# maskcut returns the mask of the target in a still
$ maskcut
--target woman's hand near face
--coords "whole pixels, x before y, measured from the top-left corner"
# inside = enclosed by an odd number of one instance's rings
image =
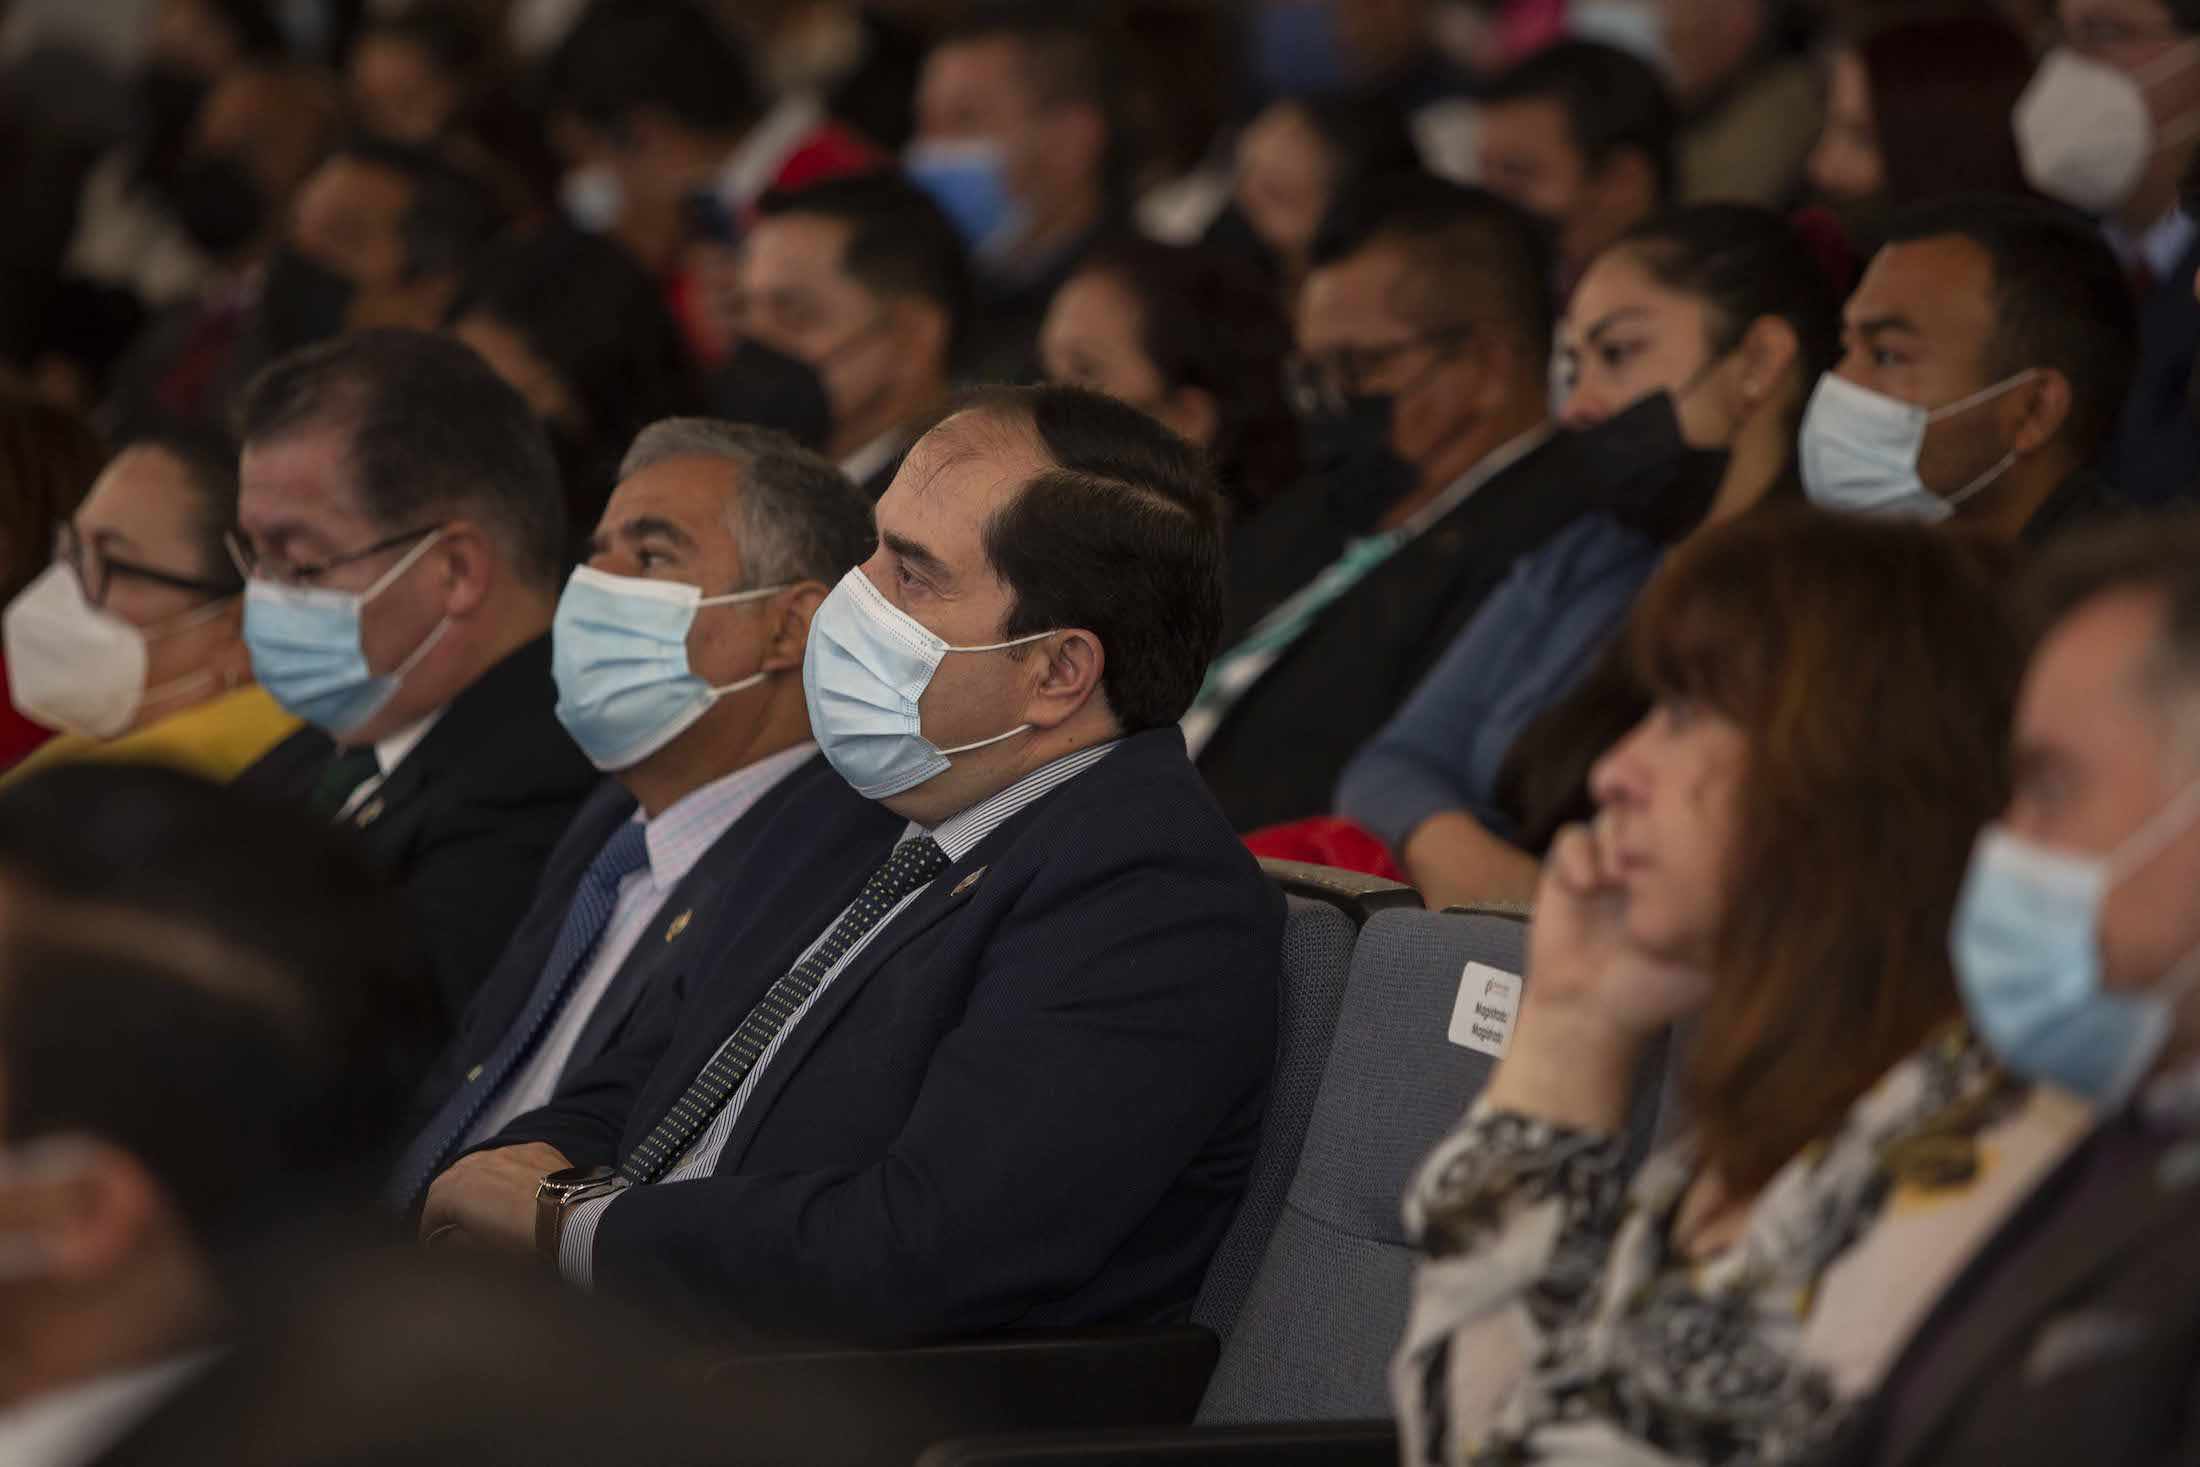
[[[1499,1065],[1486,1092],[1491,1104],[1583,1130],[1615,1132],[1625,1121],[1635,1072],[1642,1050],[1668,1024],[1699,1009],[1709,995],[1708,978],[1692,968],[1651,956],[1631,942],[1626,928],[1626,899],[1605,837],[1590,827],[1572,826],[1559,833],[1544,866],[1531,931],[1523,1007],[1506,1057]]]

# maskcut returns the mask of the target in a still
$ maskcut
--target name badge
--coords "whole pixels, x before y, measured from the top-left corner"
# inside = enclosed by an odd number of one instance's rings
[[[1519,977],[1480,963],[1469,963],[1464,970],[1448,1032],[1451,1043],[1499,1059],[1506,1054],[1519,1006],[1523,983]]]

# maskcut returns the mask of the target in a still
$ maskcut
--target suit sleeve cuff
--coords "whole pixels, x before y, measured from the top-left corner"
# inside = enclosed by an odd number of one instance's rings
[[[605,1211],[625,1193],[619,1192],[580,1203],[565,1220],[559,1241],[558,1271],[569,1282],[585,1290],[593,1290],[593,1257],[595,1236]]]

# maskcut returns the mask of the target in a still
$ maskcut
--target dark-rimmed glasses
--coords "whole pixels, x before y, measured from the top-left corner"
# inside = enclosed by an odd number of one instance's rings
[[[242,585],[183,574],[113,555],[97,543],[97,536],[88,541],[72,524],[64,522],[56,528],[53,562],[70,568],[90,605],[103,607],[110,590],[118,576],[209,597],[227,597],[240,593]]]
[[[284,585],[310,585],[338,569],[418,540],[436,532],[442,526],[430,525],[395,535],[357,550],[341,554],[319,563],[290,564],[277,557],[260,555],[242,534],[233,530],[224,536],[232,560],[245,580],[263,580]]]
[[[1317,355],[1294,355],[1284,362],[1284,388],[1288,403],[1300,416],[1343,413],[1350,399],[1364,394],[1368,382],[1389,364],[1412,351],[1425,348],[1443,349],[1464,340],[1473,333],[1470,326],[1459,325],[1424,331],[1399,342],[1379,346],[1343,348]]]

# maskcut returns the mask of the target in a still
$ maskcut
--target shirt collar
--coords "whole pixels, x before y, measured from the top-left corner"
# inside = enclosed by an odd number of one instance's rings
[[[1100,761],[1122,741],[1118,738],[1062,757],[1028,774],[1000,792],[950,818],[928,832],[913,822],[904,836],[928,833],[952,862],[959,861],[1012,816]]]
[[[2200,224],[2180,208],[2173,208],[2153,224],[2135,236],[2121,226],[2112,222],[2105,227],[2108,238],[2118,254],[2128,263],[2142,260],[2156,281],[2167,281],[2200,233]]]
[[[78,1467],[101,1456],[213,1358],[209,1352],[196,1352],[129,1371],[114,1373],[49,1393],[0,1412],[0,1461],[15,1467]]]
[[[415,722],[376,741],[374,748],[378,768],[384,780],[390,777],[404,760],[423,742],[444,713],[445,708],[438,708]]]
[[[805,741],[757,761],[690,792],[654,817],[643,822],[652,882],[663,890],[684,879],[704,853],[762,798],[818,751],[815,742]],[[635,820],[645,820],[638,811]]]
[[[800,94],[781,100],[746,136],[721,167],[715,183],[716,194],[728,208],[739,214],[769,190],[806,138],[826,121],[822,104],[815,96]]]

